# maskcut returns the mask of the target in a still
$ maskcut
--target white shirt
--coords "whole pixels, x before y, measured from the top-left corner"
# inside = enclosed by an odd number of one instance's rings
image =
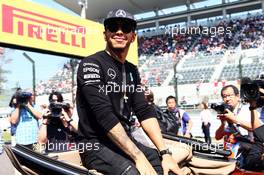
[[[243,122],[247,123],[251,125],[251,113],[249,109],[249,104],[244,105],[244,104],[239,103],[236,107],[233,112],[235,116],[236,117],[237,117],[239,123]],[[239,129],[239,130],[242,135],[247,135],[251,137],[249,138],[253,138],[253,133],[241,127],[237,124],[235,124]],[[227,123],[226,123],[225,127],[228,128]]]
[[[203,109],[200,114],[201,121],[206,125],[208,124],[206,123],[210,123],[210,119],[212,118],[212,114],[210,110],[208,109]]]

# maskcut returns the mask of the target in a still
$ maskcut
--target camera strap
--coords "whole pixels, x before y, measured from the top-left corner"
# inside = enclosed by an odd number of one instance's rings
[[[229,126],[232,133],[236,136],[241,135],[240,128],[239,130],[239,125],[238,124],[236,125],[232,123],[228,123],[228,127]],[[241,102],[237,108],[238,109],[233,111],[235,115],[236,118],[240,112],[242,108]]]

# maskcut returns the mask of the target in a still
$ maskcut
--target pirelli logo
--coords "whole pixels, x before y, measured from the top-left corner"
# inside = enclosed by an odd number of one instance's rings
[[[15,7],[4,4],[2,4],[2,32],[10,34],[17,36],[21,36],[32,39],[52,43],[79,48],[86,48],[86,27],[72,23],[74,21],[65,21],[58,19],[54,17],[47,16],[29,11]]]

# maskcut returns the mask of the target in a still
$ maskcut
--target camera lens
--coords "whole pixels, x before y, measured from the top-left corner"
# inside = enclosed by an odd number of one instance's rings
[[[246,88],[245,86],[244,95],[246,99],[251,99],[256,100],[254,99],[258,98],[259,93],[259,89],[258,86],[257,86],[254,84],[248,84]]]

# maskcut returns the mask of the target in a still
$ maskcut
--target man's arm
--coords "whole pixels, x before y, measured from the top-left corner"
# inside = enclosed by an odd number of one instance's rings
[[[185,137],[189,137],[190,138],[191,137],[190,133],[191,135],[191,131],[193,124],[193,123],[189,115],[184,111],[183,114],[182,118],[184,121],[185,123],[186,121],[186,133],[184,135]]]
[[[167,148],[164,143],[163,141],[163,137],[162,137],[160,128],[158,122],[156,118],[148,118],[150,119],[143,120],[141,123],[141,125],[144,130],[149,137],[152,141],[159,151],[163,150]]]
[[[137,147],[131,140],[127,135],[121,123],[117,123],[107,134],[107,136],[120,148],[128,155],[134,160],[137,169],[139,170],[140,174],[144,174],[144,175],[149,173],[155,175],[156,175],[156,173],[154,169],[145,156]]]
[[[259,118],[259,113],[255,110],[251,110],[251,124],[252,130],[253,130],[261,126],[262,124],[262,123]]]
[[[253,130],[261,126],[262,124],[262,123],[259,118],[260,117],[259,114],[256,109],[257,109],[257,102],[252,100],[252,101],[249,102],[250,106],[253,110],[249,111],[251,112],[251,126]]]
[[[143,92],[136,91],[133,95],[132,106],[136,115],[138,118],[143,128],[146,132],[146,133],[159,151],[163,150],[167,148],[163,140],[158,122],[156,118],[156,113],[153,107],[147,103]],[[164,154],[162,157],[162,167],[165,175],[167,175],[169,171],[171,171],[179,175],[183,174],[182,173],[177,163],[172,157],[172,156],[168,154]],[[137,87],[141,87],[140,81],[140,77],[137,68],[135,74],[136,74],[135,78],[137,83]]]
[[[143,156],[142,153],[137,147],[131,140],[127,135],[121,123],[117,123],[107,134],[107,136],[119,147],[128,155],[134,160],[136,161],[138,159],[142,156]]]
[[[191,135],[191,131],[193,124],[193,123],[191,119],[188,120],[190,121],[188,121],[186,130],[185,137],[191,137],[191,136],[190,133]]]
[[[234,124],[239,124],[240,126],[241,127],[249,131],[253,131],[252,130],[251,122],[249,122],[243,121],[234,115],[235,114],[230,111],[231,110],[226,109],[227,113],[226,114],[222,114],[222,116],[224,119],[225,120],[230,122]],[[244,117],[248,117],[250,116],[246,116]]]
[[[224,132],[225,128],[226,121],[222,120],[221,119],[221,124],[217,130],[216,131],[215,135],[215,139],[218,140],[222,139],[225,134],[225,130]]]
[[[143,120],[141,123],[142,127],[145,131],[156,147],[159,151],[167,149],[167,148],[162,137],[161,131],[157,120],[156,118],[148,118],[150,119]],[[183,173],[180,169],[177,163],[172,157],[172,156],[168,154],[164,154],[162,157],[162,165],[164,173],[164,174],[168,174],[169,171],[171,171],[179,175],[182,175]]]

